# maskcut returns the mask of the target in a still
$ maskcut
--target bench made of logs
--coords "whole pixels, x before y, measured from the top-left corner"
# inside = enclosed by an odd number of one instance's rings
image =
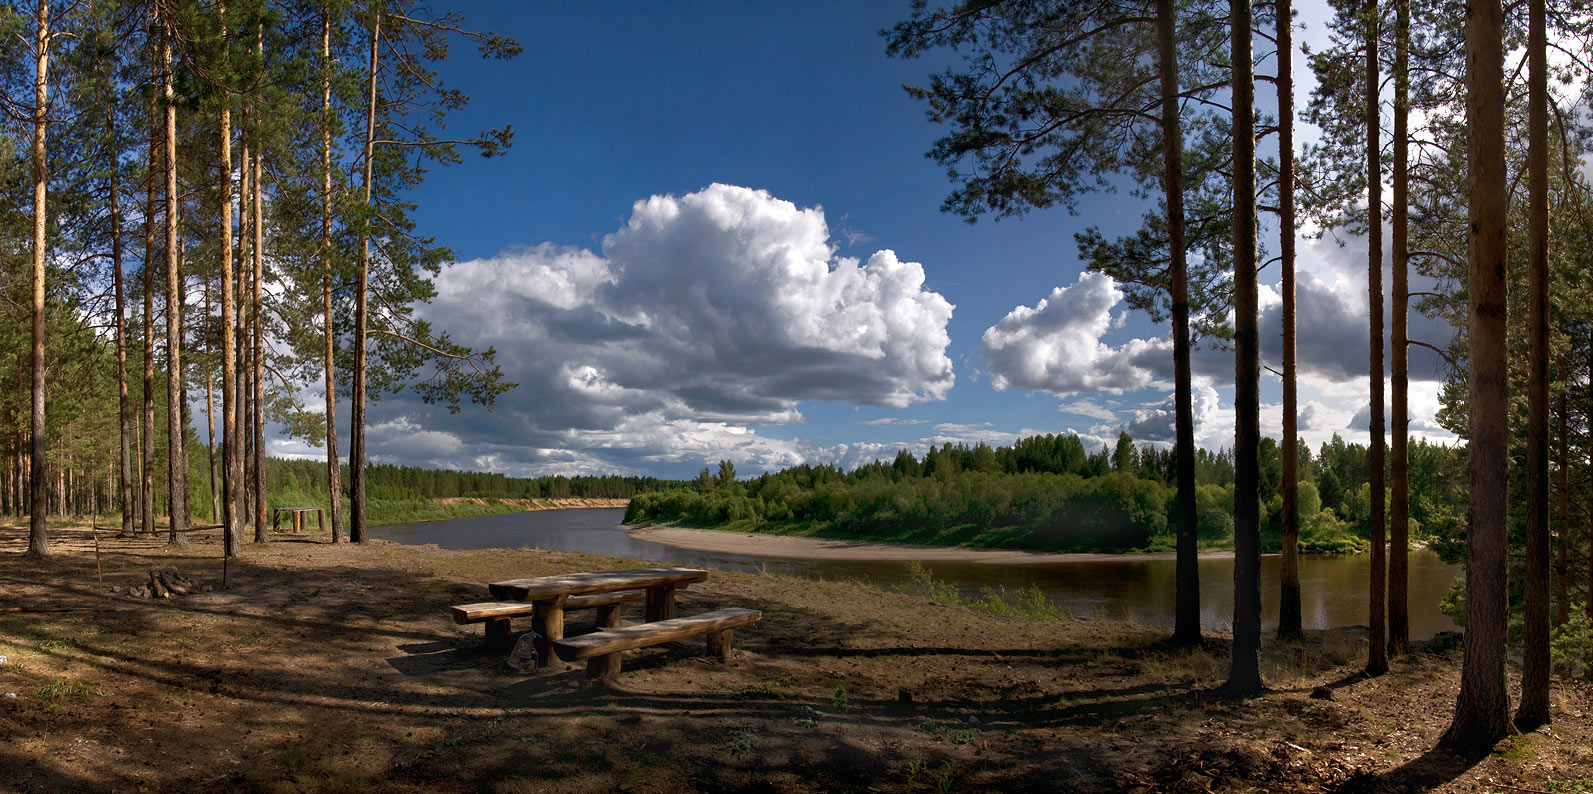
[[[553,644],[559,658],[568,661],[588,660],[587,677],[598,679],[617,675],[620,670],[621,652],[650,646],[697,635],[707,635],[708,654],[728,660],[732,652],[732,629],[757,622],[761,617],[761,611],[742,608],[726,608],[706,613],[623,627],[608,628],[580,636],[555,640]]]
[[[484,602],[451,606],[450,610],[456,624],[486,623],[486,639],[489,644],[497,645],[506,644],[510,634],[512,618],[534,615],[537,606],[534,602],[516,601]],[[563,604],[564,611],[597,608],[596,626],[611,627],[618,625],[618,608],[620,604],[642,601],[645,594],[641,589],[570,597]]]

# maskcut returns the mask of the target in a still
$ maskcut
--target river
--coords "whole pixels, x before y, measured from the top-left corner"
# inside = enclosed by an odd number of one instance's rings
[[[372,528],[372,536],[407,544],[431,544],[454,549],[501,548],[535,548],[639,559],[677,565],[748,571],[765,571],[826,580],[860,580],[888,587],[908,581],[908,563],[893,561],[836,561],[763,557],[688,550],[635,538],[621,524],[623,509],[571,509],[470,517]],[[1039,588],[1067,614],[1129,620],[1154,625],[1171,625],[1176,562],[1163,559],[1139,559],[1128,555],[1112,559],[1017,565],[946,562],[923,563],[935,576],[971,595],[986,587]],[[1306,556],[1301,559],[1302,612],[1305,629],[1317,629],[1365,625],[1370,558],[1363,556]],[[1410,556],[1410,637],[1418,641],[1457,627],[1438,610],[1438,602],[1461,572],[1460,566],[1446,564],[1429,550],[1414,550]],[[1203,626],[1224,628],[1231,623],[1233,588],[1231,559],[1210,558],[1199,561]],[[1264,631],[1276,627],[1280,557],[1271,554],[1261,560]]]

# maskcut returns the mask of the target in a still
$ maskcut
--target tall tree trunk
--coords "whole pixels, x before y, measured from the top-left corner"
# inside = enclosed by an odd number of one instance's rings
[[[253,392],[252,409],[254,442],[253,481],[254,499],[255,541],[261,543],[270,541],[266,513],[267,505],[264,430],[264,417],[263,280],[263,217],[262,162],[265,144],[257,139],[257,148],[252,165],[253,214],[252,287],[252,380]],[[257,57],[263,59],[263,22],[257,26]],[[257,113],[254,120],[257,132],[260,127],[260,120]]]
[[[1377,675],[1387,671],[1386,626],[1386,563],[1385,488],[1384,346],[1383,325],[1381,161],[1378,41],[1380,33],[1379,0],[1367,0],[1363,11],[1366,17],[1365,118],[1368,195],[1368,283],[1370,355],[1370,442],[1369,465],[1370,495],[1370,527],[1369,648],[1366,672]]]
[[[322,6],[322,101],[320,121],[322,141],[321,162],[322,176],[321,219],[322,292],[324,333],[326,437],[329,501],[329,516],[333,543],[341,542],[343,538],[341,507],[341,491],[336,412],[335,369],[335,340],[332,293],[332,227],[331,94],[330,11]]]
[[[249,132],[251,128],[249,109],[245,103],[240,132],[240,180],[238,201],[239,271],[237,280],[235,337],[237,344],[236,385],[235,389],[238,438],[235,453],[238,474],[237,487],[237,517],[241,535],[244,529],[254,527],[251,466],[253,440],[250,377],[250,320],[252,291],[250,287],[252,234],[249,229],[252,219],[250,204],[252,196],[251,187],[252,151]]]
[[[221,491],[221,479],[216,452],[216,425],[214,415],[214,380],[212,368],[207,363],[205,375],[205,391],[206,405],[208,466],[211,495],[211,523],[222,524]],[[208,331],[212,305],[210,281],[208,276],[204,279],[205,323],[205,340],[211,356],[214,357],[215,352],[209,341],[211,337]]]
[[[1549,574],[1550,559],[1548,394],[1549,388],[1549,310],[1548,225],[1546,36],[1544,0],[1529,0],[1529,57],[1528,192],[1529,216],[1528,233],[1529,322],[1525,613],[1524,617],[1522,695],[1515,718],[1517,727],[1527,731],[1549,722],[1550,633]]]
[[[180,238],[178,226],[180,198],[177,187],[176,142],[176,111],[171,43],[175,36],[174,22],[169,14],[162,17],[163,31],[161,49],[165,139],[167,308],[168,477],[170,516],[168,544],[180,547],[188,545],[186,534],[188,517],[186,440],[181,358],[182,336],[181,322],[184,309],[181,298],[179,255]]]
[[[1299,574],[1298,439],[1295,255],[1295,217],[1294,176],[1292,50],[1292,10],[1290,0],[1279,0],[1276,15],[1277,82],[1279,137],[1280,262],[1282,274],[1283,325],[1282,356],[1283,374],[1282,523],[1282,544],[1280,607],[1278,637],[1287,641],[1302,637],[1301,594]]]
[[[123,265],[122,232],[118,154],[120,150],[116,137],[116,130],[113,110],[108,106],[106,123],[111,135],[111,157],[109,177],[111,228],[111,246],[114,288],[118,389],[119,454],[115,492],[121,514],[119,536],[126,537],[132,535],[134,524],[131,441],[134,434],[130,411],[127,362],[126,325],[126,307]]]
[[[1512,730],[1505,673],[1508,489],[1508,359],[1506,333],[1507,299],[1507,182],[1505,148],[1503,69],[1503,9],[1499,0],[1468,0],[1466,16],[1468,192],[1469,404],[1469,500],[1466,591],[1467,614],[1461,682],[1454,718],[1441,743],[1467,754],[1481,755]]]
[[[1174,0],[1158,0],[1158,53],[1161,84],[1161,129],[1163,141],[1163,183],[1167,211],[1175,373],[1175,467],[1177,482],[1175,513],[1177,545],[1174,644],[1192,646],[1201,643],[1195,489],[1195,469],[1186,248],[1182,169],[1182,139],[1176,47],[1176,13]]]
[[[240,497],[242,480],[237,383],[237,341],[235,331],[235,281],[233,252],[231,96],[225,94],[219,111],[218,130],[220,162],[219,209],[221,276],[222,397],[223,407],[223,455],[225,471],[222,481],[223,497],[222,518],[226,556],[236,556],[242,552]],[[226,10],[224,4],[218,11],[225,21]],[[223,21],[222,42],[227,42],[226,29]]]
[[[1223,688],[1231,695],[1248,695],[1263,689],[1259,666],[1261,606],[1260,600],[1259,475],[1259,372],[1256,202],[1255,194],[1254,80],[1252,62],[1252,8],[1250,0],[1230,0],[1232,26],[1234,177],[1234,295],[1236,351],[1235,378],[1235,407],[1236,417],[1234,517],[1235,531],[1233,654],[1229,678]]]
[[[152,19],[150,34],[151,54],[151,100],[149,110],[149,140],[145,211],[145,251],[142,276],[143,300],[143,393],[140,504],[140,533],[147,535],[154,534],[155,498],[154,464],[155,444],[155,371],[154,272],[156,252],[157,174],[161,162],[158,102],[154,88],[160,81],[158,32]]]
[[[351,490],[351,540],[356,543],[365,541],[367,521],[365,499],[365,472],[366,334],[370,260],[370,222],[368,217],[361,222],[360,241],[360,264],[357,278],[354,335],[355,355],[351,409],[350,479]],[[374,149],[377,106],[378,60],[380,29],[380,9],[376,8],[372,23],[368,66],[369,70],[368,106],[363,157],[363,188],[365,205],[369,207],[372,200],[373,177],[372,160]]]
[[[48,78],[50,31],[50,6],[47,0],[40,0],[37,7],[35,96],[32,155],[34,199],[31,312],[31,364],[30,475],[34,490],[30,511],[29,554],[42,557],[50,554],[47,532],[47,481],[44,337],[45,329],[45,280],[48,166],[46,154],[46,141],[48,122]]]
[[[1568,389],[1571,378],[1563,352],[1558,359],[1558,372],[1567,387],[1561,389],[1558,401],[1559,424],[1558,443],[1558,496],[1557,523],[1556,596],[1557,610],[1555,625],[1563,625],[1569,618],[1569,570],[1568,547],[1570,542],[1568,426],[1569,422]]]
[[[1395,84],[1394,108],[1392,242],[1393,272],[1392,321],[1392,437],[1391,524],[1388,581],[1389,652],[1396,657],[1404,657],[1409,651],[1408,583],[1409,486],[1408,333],[1409,288],[1408,283],[1408,202],[1409,30],[1409,0],[1396,0],[1394,80]]]
[[[1556,546],[1559,550],[1555,557],[1555,626],[1562,625],[1571,618],[1571,551],[1568,547],[1571,543],[1571,449],[1569,445],[1569,425],[1571,421],[1571,408],[1566,392],[1570,391],[1571,373],[1566,366],[1566,354],[1560,353],[1560,377],[1567,385],[1560,390],[1560,509],[1556,510],[1560,518],[1560,527],[1555,532]]]

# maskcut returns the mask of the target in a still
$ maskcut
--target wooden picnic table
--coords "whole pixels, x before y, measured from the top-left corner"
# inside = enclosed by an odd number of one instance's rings
[[[537,667],[548,667],[554,663],[553,642],[564,638],[564,606],[570,597],[630,590],[643,590],[646,595],[646,622],[667,620],[675,617],[675,591],[707,578],[707,570],[688,568],[645,568],[628,570],[574,573],[543,577],[509,580],[488,584],[493,597],[505,600],[527,601],[535,603],[534,629],[540,636],[537,642]]]
[[[323,533],[326,529],[324,508],[304,506],[302,507],[278,507],[273,509],[272,520],[272,531],[277,530],[280,522],[280,517],[283,512],[290,513],[290,522],[293,534],[302,534],[304,527],[304,515],[312,511],[316,513],[318,518],[318,527]]]

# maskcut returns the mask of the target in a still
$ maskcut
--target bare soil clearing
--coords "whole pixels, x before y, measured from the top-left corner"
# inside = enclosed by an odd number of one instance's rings
[[[158,538],[102,539],[106,585],[96,585],[92,539],[87,529],[56,531],[48,561],[25,558],[25,528],[0,526],[0,691],[18,694],[0,701],[0,791],[118,790],[663,792],[710,791],[1448,792],[1593,790],[1593,695],[1583,683],[1555,681],[1552,728],[1507,742],[1478,763],[1430,751],[1449,719],[1458,678],[1458,655],[1417,654],[1376,680],[1356,676],[1365,645],[1353,632],[1317,632],[1298,645],[1267,645],[1263,668],[1273,692],[1250,701],[1222,703],[1204,695],[1225,676],[1224,639],[1196,652],[1164,649],[1160,629],[1108,621],[1032,622],[998,618],[852,584],[718,571],[679,595],[681,615],[740,605],[763,610],[763,622],[736,634],[737,657],[728,663],[704,657],[701,643],[661,646],[627,655],[624,674],[609,687],[588,685],[577,666],[554,675],[520,676],[482,648],[480,628],[455,626],[446,607],[484,598],[486,581],[643,564],[546,551],[455,551],[381,543],[359,547],[298,540],[248,547],[229,567],[229,589],[162,600],[132,600],[107,592],[168,565],[215,585],[222,577],[216,537],[197,532],[191,549],[173,553]],[[568,631],[584,631],[589,618],[575,617]]]

